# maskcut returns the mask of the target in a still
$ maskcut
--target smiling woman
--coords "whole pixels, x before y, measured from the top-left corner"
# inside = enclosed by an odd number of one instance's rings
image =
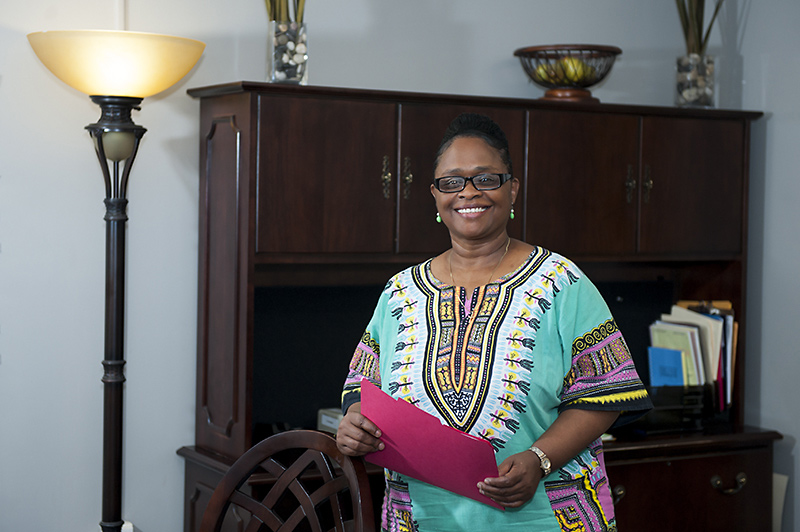
[[[447,129],[437,154],[431,190],[441,222],[449,229],[452,247],[437,256],[394,276],[386,285],[352,359],[343,394],[343,418],[336,436],[342,453],[358,456],[381,449],[380,430],[361,413],[360,383],[365,377],[395,398],[406,400],[454,428],[489,441],[495,450],[499,476],[475,481],[475,489],[513,512],[502,511],[387,469],[382,530],[447,531],[482,529],[491,524],[505,530],[585,530],[589,532],[615,530],[614,513],[603,461],[600,435],[613,425],[633,420],[652,407],[623,338],[599,292],[574,263],[557,253],[508,237],[507,227],[521,183],[513,176],[506,137],[496,123],[481,115],[465,114],[457,117]]]
[[[500,269],[507,253],[509,239],[506,229],[519,189],[519,181],[512,178],[502,154],[507,152],[507,143],[498,140],[499,149],[491,146],[483,137],[463,136],[448,138],[446,134],[435,169],[437,176],[431,189],[441,219],[449,229],[453,248],[447,255],[446,273],[453,279],[456,275],[468,293],[481,284],[492,281],[495,272],[508,273]],[[441,277],[444,261],[437,258],[432,265],[434,274]],[[522,245],[516,248],[520,259],[527,253]]]

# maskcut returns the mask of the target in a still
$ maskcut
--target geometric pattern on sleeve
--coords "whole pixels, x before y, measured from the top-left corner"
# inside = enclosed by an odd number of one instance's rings
[[[574,407],[598,410],[633,410],[650,407],[650,401],[646,390],[635,369],[630,352],[614,320],[610,319],[574,340],[572,347],[572,365],[564,380],[561,401],[561,410]]]

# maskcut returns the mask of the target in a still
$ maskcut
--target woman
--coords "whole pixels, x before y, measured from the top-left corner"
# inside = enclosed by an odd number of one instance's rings
[[[457,429],[486,439],[494,445],[500,475],[477,484],[481,492],[506,508],[505,512],[387,470],[382,520],[383,530],[485,530],[496,527],[502,531],[616,530],[600,437],[611,426],[642,414],[652,406],[633,365],[628,349],[598,291],[576,266],[563,256],[509,237],[506,229],[519,189],[519,181],[513,177],[505,134],[493,121],[480,115],[464,114],[455,119],[446,132],[437,155],[432,191],[439,219],[450,231],[452,248],[430,260],[399,273],[388,282],[352,360],[343,395],[344,416],[338,428],[337,443],[343,454],[360,456],[383,448],[378,427],[360,413],[360,380],[365,377],[396,398],[405,399]]]

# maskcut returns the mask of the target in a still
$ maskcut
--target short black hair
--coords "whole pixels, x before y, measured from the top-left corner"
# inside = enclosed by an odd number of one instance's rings
[[[462,113],[451,122],[444,134],[435,156],[434,169],[438,167],[442,154],[446,151],[455,139],[465,137],[471,137],[483,139],[489,145],[499,151],[503,162],[506,166],[508,173],[512,173],[512,166],[507,138],[500,126],[487,116],[475,113]]]

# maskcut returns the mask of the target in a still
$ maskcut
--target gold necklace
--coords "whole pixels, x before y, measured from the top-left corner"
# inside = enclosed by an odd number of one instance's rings
[[[511,240],[510,236],[509,236],[506,244],[504,253],[490,275],[489,279],[486,284],[489,284],[493,280],[495,272],[496,272],[508,252]],[[449,273],[450,275],[451,283],[455,289],[455,285],[456,286],[453,275],[452,266],[452,249],[451,252],[448,256]]]

